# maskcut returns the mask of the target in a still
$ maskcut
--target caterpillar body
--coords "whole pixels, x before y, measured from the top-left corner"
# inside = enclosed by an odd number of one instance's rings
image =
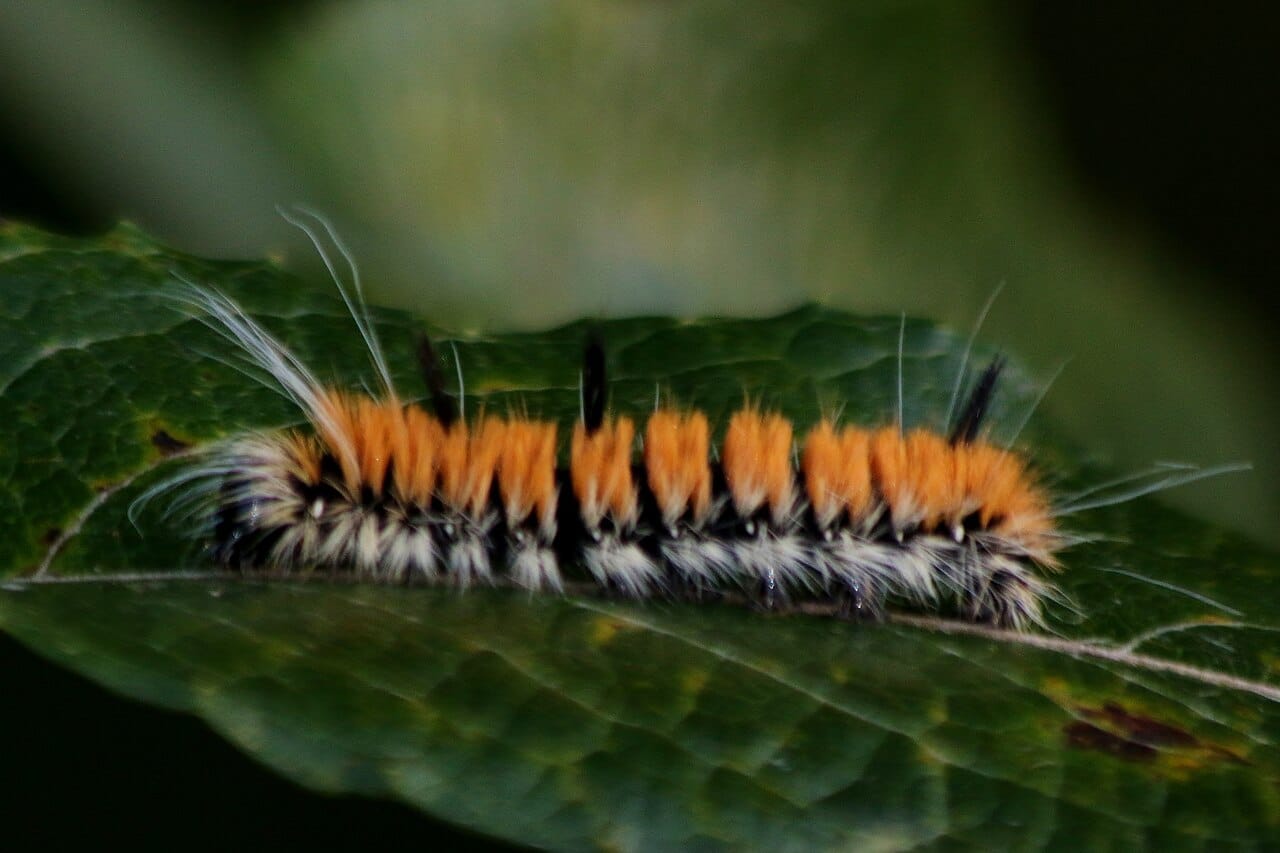
[[[930,609],[953,597],[970,617],[1019,627],[1038,622],[1045,585],[1036,568],[1054,567],[1056,536],[1047,501],[1019,456],[977,440],[953,441],[927,430],[865,429],[822,421],[802,441],[799,468],[793,464],[793,425],[781,416],[747,406],[730,418],[717,464],[712,462],[709,422],[701,412],[659,408],[645,422],[639,464],[632,458],[638,432],[632,419],[592,410],[572,430],[568,468],[557,468],[558,424],[520,417],[448,418],[392,396],[377,398],[314,386],[307,414],[315,431],[245,436],[213,452],[200,471],[218,483],[212,517],[214,557],[227,566],[291,571],[317,567],[349,570],[375,580],[448,582],[462,587],[504,579],[529,591],[562,591],[567,566],[581,566],[600,585],[628,597],[745,589],[767,607],[798,597],[841,596],[851,610],[875,614],[890,595]]]
[[[717,448],[708,418],[700,411],[658,406],[639,429],[633,419],[608,412],[605,350],[598,341],[587,342],[581,369],[581,413],[568,438],[567,465],[561,466],[559,424],[523,416],[466,418],[460,401],[446,391],[439,358],[425,338],[419,352],[428,402],[407,402],[396,393],[363,303],[358,270],[334,231],[327,233],[351,266],[354,294],[343,284],[312,223],[287,215],[318,247],[369,349],[381,386],[376,393],[355,393],[323,385],[301,361],[227,297],[188,281],[178,297],[189,312],[235,345],[246,363],[266,375],[300,410],[311,428],[239,436],[206,449],[195,464],[144,497],[179,486],[216,561],[235,570],[301,573],[321,568],[381,582],[506,585],[555,594],[582,580],[624,597],[744,595],[764,608],[818,599],[845,615],[878,618],[888,602],[1021,630],[1043,624],[1045,602],[1058,596],[1046,575],[1059,567],[1057,552],[1073,541],[1055,522],[1062,513],[1021,453],[984,441],[982,428],[1004,364],[998,358],[981,373],[946,433],[896,423],[867,429],[823,419],[798,441],[789,420],[749,403],[730,417]],[[1110,501],[1175,484],[1168,478]]]

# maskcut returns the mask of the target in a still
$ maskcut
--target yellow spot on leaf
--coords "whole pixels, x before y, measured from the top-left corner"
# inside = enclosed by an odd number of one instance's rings
[[[1066,680],[1059,677],[1047,677],[1041,683],[1041,692],[1061,705],[1069,699],[1071,692],[1071,684]]]
[[[708,672],[704,670],[687,670],[682,674],[681,681],[681,687],[683,692],[687,694],[694,695],[700,693],[708,680],[709,676]]]
[[[602,617],[595,620],[592,625],[589,639],[589,643],[594,647],[599,648],[607,646],[622,627],[618,621],[607,617]]]

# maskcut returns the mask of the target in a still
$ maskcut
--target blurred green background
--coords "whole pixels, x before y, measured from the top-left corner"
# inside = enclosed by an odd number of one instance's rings
[[[459,329],[534,328],[591,314],[767,314],[813,299],[861,312],[911,312],[966,330],[989,293],[1006,285],[984,331],[1047,379],[1064,359],[1072,359],[1039,415],[1062,425],[1081,445],[1124,470],[1167,459],[1203,463],[1250,459],[1256,470],[1171,493],[1167,499],[1273,544],[1280,543],[1280,452],[1273,425],[1279,412],[1274,253],[1280,207],[1280,138],[1271,115],[1280,98],[1273,27],[1265,7],[1179,11],[1159,3],[1090,8],[1059,2],[676,2],[317,0],[209,4],[152,0],[0,0],[0,214],[83,234],[125,217],[191,253],[230,257],[277,255],[321,286],[323,270],[273,210],[278,202],[307,201],[332,215],[363,264],[371,300],[410,308],[438,324]]]

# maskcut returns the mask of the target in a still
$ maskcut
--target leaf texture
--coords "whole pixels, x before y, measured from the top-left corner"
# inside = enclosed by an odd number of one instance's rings
[[[1261,848],[1280,843],[1280,732],[1275,555],[1146,500],[1086,513],[1068,522],[1093,540],[1068,551],[1051,634],[1024,637],[906,613],[888,625],[853,625],[824,618],[682,603],[625,604],[601,599],[209,577],[201,552],[151,504],[131,524],[127,509],[144,489],[177,470],[187,449],[245,429],[281,427],[299,418],[280,397],[231,367],[227,344],[168,300],[174,270],[232,295],[325,377],[354,388],[370,373],[367,356],[339,300],[307,290],[272,265],[215,263],[178,255],[125,226],[97,240],[67,240],[11,224],[0,230],[0,571],[0,627],[42,654],[134,698],[197,714],[247,753],[313,788],[397,797],[428,813],[500,838],[561,849],[688,849],[1214,847]],[[898,317],[862,318],[811,306],[770,319],[677,321],[657,317],[590,323],[611,349],[613,408],[642,416],[657,392],[705,409],[719,427],[745,394],[782,410],[802,426],[839,407],[850,422],[885,423],[896,409]],[[569,423],[578,411],[577,362],[588,323],[532,334],[452,338],[465,372],[469,411],[518,407]],[[922,321],[907,320],[903,364],[908,423],[937,423],[945,412],[965,340]],[[1081,462],[1082,453],[1035,422],[1020,441],[1063,495],[1109,475]],[[374,312],[398,385],[415,394],[413,344],[422,323],[401,313]],[[999,436],[1022,420],[1039,386],[1015,367],[993,413]]]

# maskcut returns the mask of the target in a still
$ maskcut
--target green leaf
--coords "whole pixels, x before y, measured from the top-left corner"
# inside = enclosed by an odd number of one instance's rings
[[[165,523],[157,502],[128,522],[128,506],[149,486],[177,470],[184,450],[246,428],[276,428],[299,418],[281,398],[226,365],[227,344],[162,298],[174,270],[233,295],[323,375],[353,387],[369,372],[367,356],[339,301],[307,290],[271,265],[214,263],[179,255],[124,227],[98,240],[65,240],[11,224],[0,230],[0,473],[0,626],[36,651],[134,698],[194,713],[258,760],[315,789],[385,795],[494,836],[559,848],[1059,847],[1264,846],[1280,843],[1280,701],[1276,557],[1240,539],[1144,500],[1071,518],[1071,527],[1097,537],[1069,551],[1060,584],[1071,605],[1054,609],[1051,634],[1019,636],[920,614],[898,614],[891,625],[856,625],[804,615],[768,615],[726,606],[536,597],[494,589],[469,592],[209,578],[198,548]],[[705,408],[717,423],[748,392],[805,424],[841,404],[850,421],[885,422],[896,407],[898,317],[862,318],[811,306],[765,321],[638,319],[595,323],[612,350],[615,408],[642,415],[658,389]],[[577,361],[584,323],[542,333],[456,339],[472,408],[518,406],[569,422],[577,409]],[[945,409],[965,341],[924,321],[907,321],[903,365],[909,422],[936,422]],[[1063,493],[1107,476],[1040,424],[1022,439]],[[378,310],[376,319],[399,385],[414,388],[414,318]],[[1039,389],[1015,367],[995,414],[998,425],[1019,423]]]

